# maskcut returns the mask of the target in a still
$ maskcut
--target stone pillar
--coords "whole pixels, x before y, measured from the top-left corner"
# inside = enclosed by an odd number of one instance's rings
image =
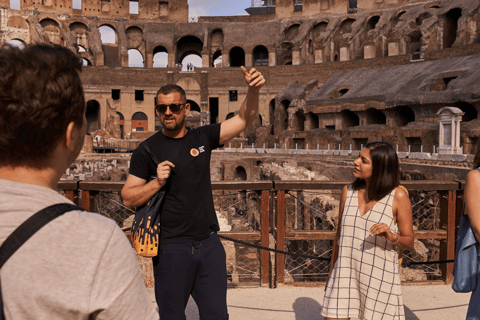
[[[149,68],[153,68],[153,54],[151,53],[147,53],[146,58],[146,62],[145,67]]]
[[[389,43],[388,44],[388,56],[395,56],[399,55],[399,47],[397,42],[391,42]]]
[[[375,58],[375,45],[371,44],[364,46],[364,59],[370,59]]]
[[[269,57],[269,61],[268,65],[271,66],[276,66],[276,56],[275,52],[269,52],[268,57]]]
[[[229,67],[229,56],[228,52],[224,51],[226,52],[222,52],[222,67]]]
[[[292,51],[292,65],[300,65],[300,51],[296,50],[297,51]]]
[[[349,61],[350,59],[349,55],[349,51],[347,47],[341,47],[340,50],[340,61]]]
[[[322,63],[324,62],[323,57],[323,51],[322,49],[319,49],[315,50],[315,63]]]
[[[203,54],[202,52],[202,67],[205,68],[209,68],[210,66],[209,56],[207,52],[207,54]]]
[[[253,55],[250,53],[246,53],[245,56],[245,67],[247,68],[251,68],[253,65]]]
[[[168,56],[168,66],[169,68],[173,68],[175,65],[175,54],[173,53],[169,53]]]

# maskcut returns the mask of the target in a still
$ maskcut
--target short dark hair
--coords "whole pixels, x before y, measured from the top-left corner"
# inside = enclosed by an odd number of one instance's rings
[[[373,142],[366,144],[365,148],[369,149],[372,162],[372,175],[370,179],[370,183],[368,193],[368,199],[379,201],[388,194],[400,184],[400,169],[397,154],[393,146],[386,142]],[[364,187],[366,183],[364,179],[357,178],[352,185],[354,190],[358,190]]]
[[[162,86],[157,92],[156,99],[160,94],[165,95],[167,95],[171,93],[178,92],[182,98],[186,103],[186,94],[183,88],[177,85],[171,84],[167,84],[169,85]],[[157,100],[156,103],[158,103]]]
[[[0,125],[2,132],[0,136],[0,166],[26,166],[40,169],[46,167],[54,150],[63,137],[70,122],[74,122],[78,126],[82,126],[85,109],[85,102],[82,84],[79,76],[83,63],[81,58],[67,48],[56,45],[28,45],[22,49],[5,44],[0,49]]]

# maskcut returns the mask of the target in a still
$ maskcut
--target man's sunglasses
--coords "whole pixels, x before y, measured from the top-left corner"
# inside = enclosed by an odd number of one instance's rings
[[[186,103],[182,103],[184,104],[172,104],[168,105],[162,104],[158,104],[155,106],[157,111],[160,113],[165,113],[167,109],[167,107],[169,107],[171,112],[174,113],[178,113]]]

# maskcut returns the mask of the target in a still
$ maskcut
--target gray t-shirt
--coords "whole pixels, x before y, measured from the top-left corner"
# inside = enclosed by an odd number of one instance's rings
[[[146,290],[134,252],[128,240],[114,221],[94,213],[78,211],[71,211],[49,223],[29,239],[5,264],[0,271],[1,285],[5,314],[7,319],[145,319],[160,319]],[[54,204],[71,202],[55,191],[45,187],[9,181],[0,179],[0,245],[22,223],[39,210]]]

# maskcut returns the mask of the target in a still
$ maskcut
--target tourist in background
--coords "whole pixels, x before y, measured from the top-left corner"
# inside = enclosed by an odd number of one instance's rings
[[[327,319],[390,319],[405,320],[397,249],[412,249],[414,245],[412,214],[412,209],[408,194],[403,187],[399,187],[400,171],[396,152],[392,145],[385,142],[373,142],[367,144],[355,161],[353,174],[356,179],[353,183],[344,187],[342,193],[331,267],[321,314]]]
[[[465,207],[462,219],[467,219],[466,222],[470,222],[473,233],[477,241],[477,250],[479,247],[478,242],[480,242],[480,201],[476,198],[479,196],[480,188],[480,143],[479,141],[474,159],[473,166],[475,169],[470,171],[467,176],[464,194],[464,199]],[[466,317],[467,320],[480,320],[480,274],[477,274],[477,284],[472,293]],[[461,243],[457,243],[457,253]],[[455,263],[457,263],[457,255],[456,257]]]

